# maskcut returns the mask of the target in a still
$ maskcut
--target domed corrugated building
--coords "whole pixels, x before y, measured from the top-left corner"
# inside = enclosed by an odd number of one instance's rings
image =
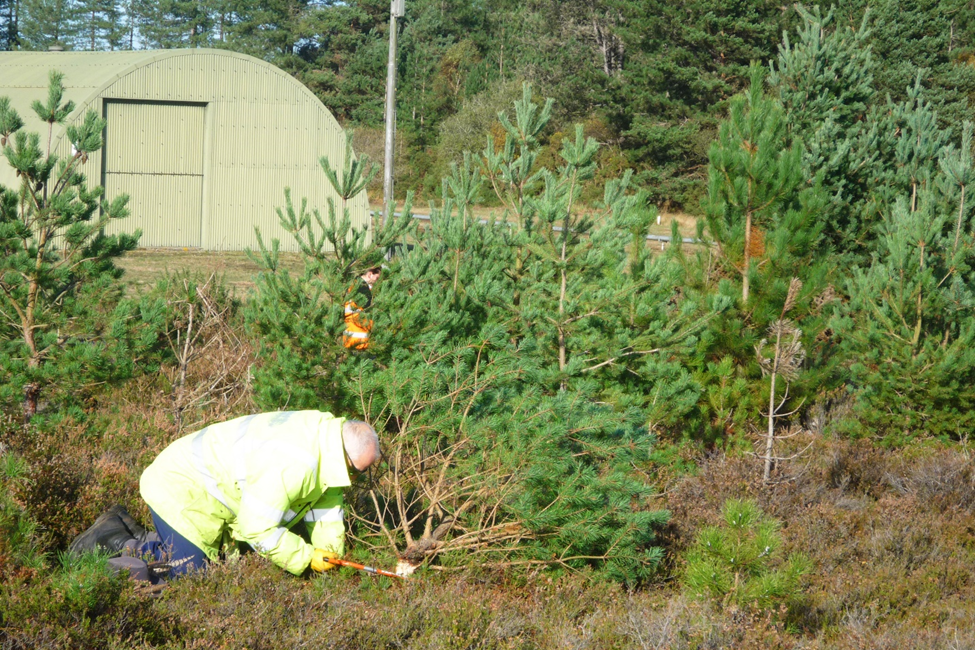
[[[82,119],[90,109],[108,120],[102,153],[90,156],[82,168],[91,183],[103,183],[109,199],[123,193],[130,195],[130,217],[112,227],[121,231],[143,230],[140,246],[235,250],[258,247],[254,230],[257,226],[266,242],[279,238],[282,250],[296,250],[293,238],[280,228],[276,209],[284,205],[284,188],[290,186],[295,204],[307,197],[309,209],[318,208],[325,216],[328,196],[336,197],[318,162],[323,155],[340,170],[345,158],[345,134],[327,108],[303,85],[276,67],[253,57],[221,50],[191,49],[135,52],[0,52],[0,97],[7,96],[25,123],[25,130],[38,132],[45,143],[48,130],[30,107],[33,101],[46,99],[50,70],[63,72],[66,95],[76,106],[67,123]],[[349,202],[354,225],[367,224],[370,210],[364,192]],[[72,153],[63,128],[55,127],[51,147],[63,156]],[[18,187],[12,170],[0,156],[0,184],[12,189]]]

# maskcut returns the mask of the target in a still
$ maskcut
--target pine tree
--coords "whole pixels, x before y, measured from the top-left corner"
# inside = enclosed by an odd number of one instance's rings
[[[82,381],[104,371],[106,365],[132,363],[123,353],[112,362],[113,346],[125,346],[128,317],[123,305],[113,311],[121,296],[120,271],[112,261],[137,245],[138,235],[104,236],[105,225],[126,215],[127,196],[103,200],[103,187],[88,188],[82,168],[89,154],[100,149],[105,122],[90,111],[81,122],[65,127],[75,154],[63,159],[50,151],[50,133],[56,124],[63,124],[75,105],[63,100],[62,73],[51,72],[47,101],[34,101],[33,109],[48,128],[49,134],[24,133],[20,116],[10,106],[8,98],[0,98],[0,141],[5,159],[20,177],[20,188],[0,190],[0,330],[0,364],[6,375],[0,397],[4,401],[22,398],[25,420],[36,414],[41,394],[52,385]]]
[[[76,5],[78,16],[78,33],[74,49],[78,50],[99,51],[121,49],[125,35],[125,27],[122,8],[115,0],[77,0]]]
[[[0,51],[7,51],[15,49],[20,44],[19,27],[19,8],[20,0],[0,0]]]
[[[745,432],[744,424],[769,404],[768,385],[760,380],[753,350],[769,326],[780,318],[784,304],[794,302],[793,318],[803,333],[803,344],[817,359],[821,351],[810,345],[825,328],[829,313],[817,296],[829,289],[828,249],[823,246],[823,223],[818,219],[827,200],[816,178],[807,177],[802,164],[803,148],[801,140],[790,140],[785,112],[777,101],[763,92],[762,68],[753,66],[751,89],[733,99],[727,120],[722,123],[710,153],[708,197],[705,202],[707,232],[704,238],[713,240],[715,248],[697,254],[688,265],[687,291],[734,301],[736,307],[726,310],[709,324],[695,353],[685,360],[704,389],[700,404],[705,438],[740,438]],[[794,389],[797,397],[816,389],[819,378],[809,377]],[[803,283],[799,296],[790,298],[789,291],[794,277]]]
[[[963,125],[960,147],[949,146],[942,155],[939,165],[941,172],[941,192],[946,196],[958,202],[957,218],[954,229],[954,235],[952,251],[956,253],[960,247],[962,234],[971,231],[968,215],[970,209],[971,197],[967,195],[975,176],[975,165],[973,165],[973,126],[972,122],[966,121]]]
[[[218,8],[220,0],[215,0],[208,2],[198,2],[187,0],[160,0],[156,3],[145,0],[134,0],[133,7],[138,18],[139,32],[145,48],[207,47],[215,43],[215,26],[220,13]]]
[[[718,141],[711,146],[706,220],[710,234],[718,243],[723,261],[740,273],[742,305],[747,305],[752,291],[752,284],[763,266],[773,273],[782,271],[782,265],[798,264],[796,256],[807,259],[819,237],[821,226],[811,222],[811,216],[821,203],[818,186],[807,187],[801,163],[802,149],[798,143],[787,147],[785,115],[780,104],[765,94],[762,70],[754,65],[750,90],[732,101],[729,118],[721,125]]]
[[[937,106],[941,127],[951,130],[956,138],[962,121],[969,116],[969,99],[975,88],[975,69],[957,57],[973,44],[962,40],[958,22],[966,19],[971,10],[969,3],[959,0],[886,0],[877,3],[872,16],[874,34],[872,40],[874,52],[886,63],[877,74],[878,88],[882,95],[890,95],[894,101],[904,101],[920,69],[924,71],[923,82],[929,93],[929,99]]]
[[[645,407],[656,431],[672,430],[695,405],[700,389],[678,359],[695,346],[705,325],[728,306],[727,300],[673,295],[675,287],[684,286],[684,266],[678,244],[668,256],[652,257],[646,251],[646,231],[656,214],[646,193],[629,194],[629,173],[604,185],[603,199],[591,209],[579,205],[579,182],[591,176],[595,167],[596,144],[577,128],[575,140],[565,140],[561,154],[563,164],[555,169],[539,165],[539,139],[551,114],[551,104],[536,105],[527,86],[520,101],[515,102],[515,120],[500,115],[507,136],[501,148],[490,142],[482,156],[486,181],[505,208],[503,220],[512,224],[506,235],[513,259],[506,275],[512,282],[510,334],[540,360],[547,358],[545,386],[600,394],[612,404]]]
[[[377,483],[379,498],[355,509],[368,525],[366,539],[394,540],[411,561],[460,561],[464,556],[487,566],[548,566],[573,570],[592,564],[621,582],[639,583],[651,576],[662,556],[653,543],[656,529],[668,516],[649,505],[650,489],[628,467],[653,443],[641,426],[639,412],[621,407],[619,411],[592,403],[592,382],[569,381],[564,390],[540,391],[538,385],[552,385],[553,353],[532,336],[512,337],[512,301],[516,286],[512,271],[517,260],[511,223],[501,220],[479,221],[470,210],[486,181],[469,156],[443,181],[440,205],[432,210],[429,228],[417,232],[415,248],[390,266],[381,291],[383,302],[376,322],[385,343],[373,359],[360,359],[356,394],[374,422],[384,423],[390,466]]]
[[[939,159],[949,141],[949,133],[939,127],[936,108],[928,98],[921,82],[922,72],[918,72],[914,84],[907,90],[907,99],[890,106],[879,126],[881,137],[880,141],[881,160],[885,163],[879,172],[873,188],[874,200],[882,214],[894,206],[897,200],[906,195],[910,197],[910,210],[916,210],[919,194],[930,188],[937,170]]]
[[[883,220],[878,224],[876,252],[871,263],[856,269],[845,287],[850,297],[834,324],[849,371],[849,388],[859,422],[847,421],[845,427],[858,432],[863,426],[874,427],[895,441],[927,434],[958,436],[969,426],[968,407],[973,398],[968,388],[975,358],[970,352],[973,330],[968,325],[975,298],[972,289],[973,240],[966,188],[972,179],[972,123],[964,123],[961,147],[945,146],[946,134],[937,127],[937,117],[916,83],[907,102],[895,106],[890,119],[896,135],[890,140],[891,154],[898,164],[886,174],[876,192]]]
[[[833,323],[848,367],[854,418],[843,424],[852,433],[872,432],[895,442],[926,435],[959,437],[971,430],[975,394],[971,389],[975,375],[975,328],[971,316],[975,300],[969,279],[972,266],[973,242],[970,228],[960,234],[959,246],[954,245],[958,206],[947,206],[937,200],[935,191],[924,189],[915,197],[904,195],[895,205],[883,227],[876,259],[869,267],[855,270],[845,290],[851,297]]]
[[[668,517],[649,500],[653,490],[633,468],[653,444],[639,410],[624,402],[616,407],[595,402],[596,382],[584,374],[574,346],[587,341],[597,326],[566,329],[566,372],[559,372],[559,355],[546,344],[557,336],[559,318],[534,325],[523,320],[536,299],[554,316],[562,299],[566,315],[587,314],[587,301],[608,312],[601,294],[617,290],[621,275],[603,277],[605,269],[640,267],[644,257],[624,254],[632,233],[622,228],[580,229],[584,216],[569,205],[593,146],[582,137],[567,143],[563,169],[538,175],[532,164],[538,153],[529,141],[544,116],[527,91],[510,126],[525,148],[509,141],[490,173],[470,155],[451,169],[424,228],[389,231],[411,245],[389,259],[374,292],[370,317],[375,321],[367,353],[349,352],[337,343],[344,292],[363,265],[373,263],[388,236],[378,232],[376,246],[338,217],[338,208],[325,220],[294,206],[281,212],[282,221],[298,239],[307,272],[292,281],[275,268],[273,251],[265,251],[258,296],[248,308],[264,342],[262,367],[255,370],[259,399],[265,407],[313,405],[348,414],[359,413],[380,430],[388,464],[375,477],[371,490],[349,499],[360,541],[416,561],[473,562],[490,566],[549,566],[574,571],[591,565],[619,581],[636,584],[648,580],[661,560],[661,550],[653,545],[657,529]],[[472,208],[500,173],[528,191],[510,187],[511,219],[478,219]],[[348,167],[325,170],[341,196],[361,188],[365,178]],[[620,338],[612,329],[624,319],[607,313],[599,355]],[[318,246],[323,238],[331,242],[334,255]],[[566,268],[566,292],[562,294],[560,266]],[[544,278],[544,289],[530,287],[535,278]],[[620,182],[607,195],[616,203]]]
[[[704,185],[701,170],[706,168],[709,143],[713,140],[716,127],[727,108],[727,100],[746,86],[750,61],[767,61],[774,53],[774,45],[792,12],[782,12],[775,3],[755,2],[746,5],[710,0],[676,3],[657,0],[615,0],[611,3],[624,17],[615,33],[620,37],[625,53],[621,72],[613,77],[606,90],[607,97],[600,101],[624,140],[627,159],[637,167],[636,181],[649,189],[658,205],[669,201],[696,215]]]
[[[75,42],[79,32],[79,17],[76,5],[70,0],[19,0],[19,10],[18,25],[20,32],[20,41],[23,49],[38,50],[46,50],[52,47],[70,48]]]
[[[538,166],[538,138],[551,116],[552,100],[541,107],[531,101],[531,86],[525,85],[522,99],[515,103],[515,119],[512,123],[503,112],[499,117],[507,137],[499,149],[490,142],[483,155],[485,172],[497,197],[518,225],[512,235],[515,263],[511,273],[515,292],[512,303],[518,317],[518,329],[512,333],[553,351],[550,385],[565,389],[570,378],[604,365],[637,352],[617,349],[617,339],[606,335],[603,322],[615,320],[611,314],[635,291],[634,276],[626,273],[626,246],[631,243],[629,232],[620,226],[636,205],[629,191],[630,173],[605,183],[602,201],[597,204],[595,212],[584,210],[580,200],[583,184],[594,176],[598,146],[592,138],[584,138],[582,127],[577,125],[574,139],[565,139],[559,155],[562,161],[557,169]],[[596,281],[609,275],[619,280],[615,283]]]
[[[347,201],[363,190],[376,169],[368,165],[368,159],[357,160],[353,155],[349,138],[341,174],[324,158],[320,161],[326,177],[340,198],[340,206],[330,196],[325,216],[316,207],[309,210],[305,198],[295,205],[289,188],[285,188],[285,207],[277,209],[280,223],[299,245],[304,263],[303,274],[294,278],[280,263],[277,239],[267,245],[258,230],[259,252],[252,256],[262,269],[257,278],[256,297],[248,303],[247,319],[260,337],[262,356],[276,359],[276,363],[263,366],[254,373],[258,400],[260,404],[306,408],[321,406],[322,399],[343,407],[348,396],[332,375],[344,360],[349,367],[349,352],[341,346],[340,335],[344,329],[343,308],[348,290],[365,270],[382,262],[387,251],[413,228],[409,201],[400,217],[387,223],[384,229],[353,228]],[[371,350],[380,344],[370,341]]]
[[[796,32],[796,44],[786,34],[780,47],[777,62],[770,63],[769,83],[785,109],[791,135],[804,143],[803,167],[807,178],[817,177],[830,200],[824,204],[819,218],[836,253],[862,255],[865,236],[869,229],[867,202],[870,188],[880,166],[877,113],[870,110],[877,98],[874,79],[879,63],[871,51],[867,15],[855,31],[836,26],[832,9],[824,15],[818,6],[810,10],[799,5],[796,9],[802,21]]]
[[[802,578],[812,570],[811,564],[805,556],[796,553],[783,561],[780,556],[782,543],[780,523],[766,516],[752,500],[727,500],[722,509],[723,521],[721,526],[709,526],[700,531],[693,545],[687,552],[684,582],[686,588],[691,594],[717,599],[725,606],[732,604],[769,609],[782,605],[794,604],[800,595]]]
[[[796,31],[797,42],[793,44],[788,33],[784,34],[776,61],[770,62],[769,84],[776,92],[787,112],[790,127],[802,138],[818,130],[829,117],[840,126],[848,129],[855,123],[862,120],[875,97],[874,78],[877,67],[877,61],[869,45],[870,32],[866,17],[857,30],[845,30],[835,27],[835,9],[824,14],[818,5],[809,10],[800,5],[795,8],[802,20]]]
[[[611,223],[613,218],[629,208],[631,199],[626,195],[630,174],[607,184],[601,212],[593,216],[582,213],[579,206],[582,184],[593,177],[595,166],[594,159],[598,146],[592,138],[584,139],[581,125],[577,126],[574,140],[565,140],[560,155],[563,161],[557,173],[546,169],[542,177],[544,185],[537,196],[531,197],[533,221],[528,227],[537,232],[528,247],[531,260],[527,268],[521,300],[521,317],[527,326],[527,332],[546,348],[550,344],[557,353],[557,372],[560,385],[564,388],[569,375],[580,370],[569,369],[570,357],[577,356],[576,364],[583,363],[577,354],[583,350],[594,352],[585,330],[590,319],[620,302],[627,286],[619,287],[620,293],[606,290],[591,280],[604,267],[605,259],[615,249],[623,260],[623,249],[628,238],[617,229],[600,233],[594,232],[596,219]]]
[[[789,385],[797,376],[806,355],[801,342],[802,333],[787,316],[794,305],[802,284],[797,278],[793,278],[780,317],[768,327],[768,339],[762,339],[755,349],[763,374],[770,378],[766,433],[764,439],[764,453],[758,457],[764,461],[763,480],[766,484],[770,484],[772,469],[780,458],[773,455],[776,441],[793,435],[777,433],[777,421],[793,413],[784,411],[789,395]],[[777,391],[777,380],[784,382],[784,389],[780,388],[781,393]]]
[[[302,31],[302,25],[311,3],[307,0],[276,0],[272,2],[252,3],[234,3],[230,2],[214,3],[215,13],[215,23],[221,28],[213,35],[217,40],[227,42],[234,50],[277,61],[295,55],[298,44],[305,35]],[[227,6],[223,11],[219,11],[221,3]]]
[[[357,0],[346,2],[336,2],[330,0],[310,9],[302,21],[302,44],[300,57],[281,60],[282,64],[318,95],[341,122],[351,121],[358,125],[375,126],[382,124],[384,112],[384,87],[388,50],[389,3]],[[404,111],[400,108],[397,119],[402,123]]]
[[[521,286],[530,254],[529,244],[536,216],[536,206],[531,197],[541,182],[543,170],[535,168],[539,153],[538,137],[550,121],[554,100],[548,99],[542,108],[532,102],[530,85],[523,84],[522,100],[515,102],[515,123],[511,122],[505,113],[499,113],[499,120],[506,133],[503,145],[499,150],[490,135],[483,154],[485,174],[495,194],[505,209],[501,217],[504,221],[515,220],[518,226],[511,243],[516,247],[515,264],[512,273],[516,285],[513,303],[517,308],[521,301]]]

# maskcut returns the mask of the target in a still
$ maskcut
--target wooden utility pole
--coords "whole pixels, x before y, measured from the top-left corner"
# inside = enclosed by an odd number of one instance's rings
[[[393,213],[394,202],[393,195],[393,165],[395,142],[395,128],[396,114],[395,97],[396,75],[396,48],[398,29],[397,18],[404,16],[405,12],[405,0],[391,0],[390,19],[389,54],[388,61],[385,110],[385,146],[384,169],[384,204],[382,222],[384,226]]]

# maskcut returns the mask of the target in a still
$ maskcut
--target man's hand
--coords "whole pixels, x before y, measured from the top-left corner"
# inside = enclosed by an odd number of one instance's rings
[[[339,556],[333,552],[321,549],[315,549],[312,558],[310,566],[313,571],[322,572],[335,568],[337,565],[333,564],[328,561],[330,559],[338,559]]]

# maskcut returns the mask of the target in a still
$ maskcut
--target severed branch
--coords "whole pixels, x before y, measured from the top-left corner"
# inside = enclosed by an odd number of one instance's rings
[[[192,296],[173,302],[175,312],[178,316],[173,327],[166,335],[177,362],[175,368],[164,368],[162,372],[170,374],[174,420],[178,431],[185,430],[184,413],[192,407],[203,407],[216,400],[222,400],[229,409],[246,394],[246,377],[250,363],[250,348],[242,342],[229,322],[231,306],[218,304],[213,295],[215,274],[211,274],[204,283],[194,288]],[[206,358],[209,362],[205,376],[196,378],[192,383],[187,381],[196,368],[196,361]],[[182,289],[187,296],[191,293],[190,281],[184,278]]]
[[[607,365],[613,365],[616,361],[629,356],[652,354],[660,352],[661,348],[657,348],[649,350],[635,350],[618,355],[600,363],[583,369],[581,372],[589,372]]]

